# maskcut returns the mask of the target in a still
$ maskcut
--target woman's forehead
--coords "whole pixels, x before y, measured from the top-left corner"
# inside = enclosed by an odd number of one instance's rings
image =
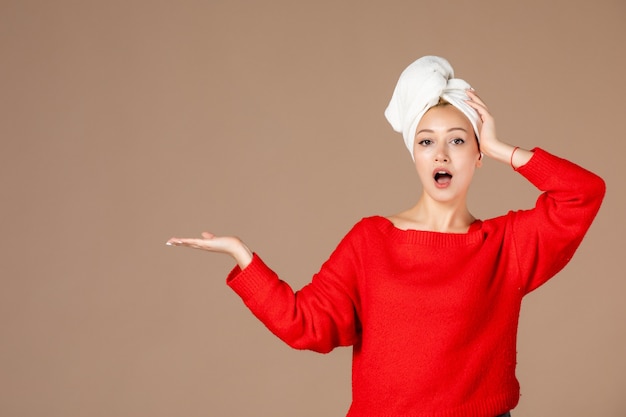
[[[434,106],[426,112],[418,124],[416,131],[418,132],[423,129],[436,130],[447,130],[455,128],[460,128],[467,131],[473,130],[471,123],[467,117],[462,112],[452,105]]]

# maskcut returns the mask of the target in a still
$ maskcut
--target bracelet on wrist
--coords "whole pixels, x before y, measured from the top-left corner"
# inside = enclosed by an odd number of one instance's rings
[[[511,154],[510,159],[510,165],[513,170],[516,170],[516,168],[513,163],[513,158],[515,153],[519,148],[519,146],[515,146]]]

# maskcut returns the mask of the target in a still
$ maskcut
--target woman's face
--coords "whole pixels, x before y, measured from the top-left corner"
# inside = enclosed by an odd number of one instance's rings
[[[426,194],[438,202],[454,202],[460,199],[465,200],[475,169],[481,165],[481,157],[473,128],[470,122],[462,112],[451,105],[435,106],[428,110],[417,125],[414,146],[414,156],[416,168]]]

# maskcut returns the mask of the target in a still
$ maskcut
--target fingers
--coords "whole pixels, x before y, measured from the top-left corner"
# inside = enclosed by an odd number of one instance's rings
[[[166,245],[171,246],[184,246],[199,249],[211,250],[212,248],[210,242],[215,236],[207,231],[202,233],[203,238],[179,238],[173,237],[169,239],[166,243]]]
[[[486,105],[475,92],[474,90],[466,90],[466,92],[470,100],[466,100],[466,103],[478,111],[485,110],[483,111],[488,112],[488,109]]]
[[[482,121],[485,122],[488,118],[492,118],[491,114],[490,114],[489,110],[485,104],[475,92],[474,90],[466,90],[467,95],[471,99],[464,101],[469,105],[476,110]]]
[[[183,246],[195,248],[201,248],[206,245],[204,245],[204,239],[190,238],[170,238],[166,243],[166,245],[171,246]]]
[[[469,103],[474,102],[479,104],[486,108],[488,107],[486,105],[482,100],[476,93],[474,89],[468,89],[470,90],[466,90],[467,96],[471,98],[470,99]]]
[[[242,269],[251,263],[253,258],[253,253],[238,237],[232,236],[216,236],[208,232],[202,232],[202,238],[178,238],[172,237],[165,244],[169,246],[177,246],[188,247],[207,251],[227,254],[233,257]]]
[[[166,245],[171,246],[176,246],[189,247],[191,248],[214,252],[230,253],[231,254],[237,251],[243,244],[239,238],[230,236],[216,236],[208,232],[202,232],[202,238],[179,238],[173,237],[166,242]]]

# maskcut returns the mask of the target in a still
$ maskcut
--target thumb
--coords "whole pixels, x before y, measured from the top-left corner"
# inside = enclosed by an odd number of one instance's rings
[[[212,239],[216,236],[211,233],[207,232],[202,232],[202,237],[206,239]]]

